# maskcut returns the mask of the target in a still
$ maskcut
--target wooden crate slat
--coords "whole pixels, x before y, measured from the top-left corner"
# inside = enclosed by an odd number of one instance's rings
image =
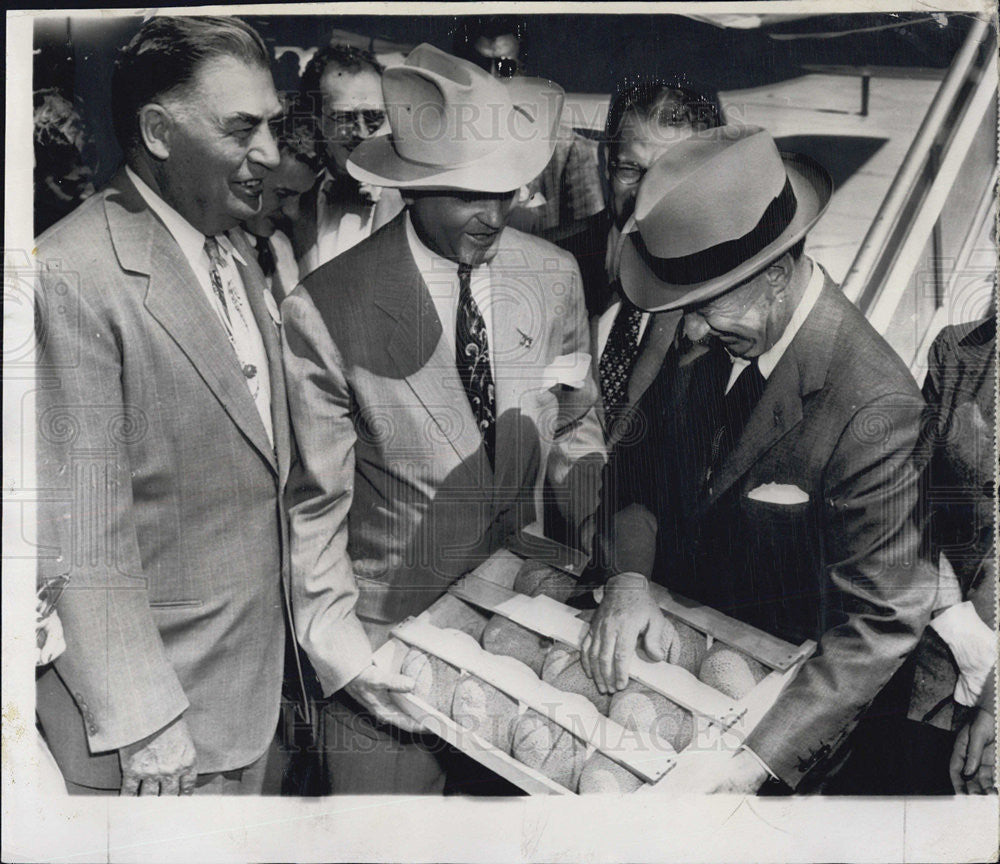
[[[600,714],[592,703],[584,697],[562,691],[536,677],[525,667],[527,674],[523,676],[508,675],[483,660],[482,654],[472,656],[461,646],[454,646],[445,632],[419,618],[406,621],[393,630],[393,636],[485,681],[582,739],[647,782],[655,782],[673,767],[675,754],[652,748],[639,736]]]
[[[451,589],[456,596],[501,615],[539,634],[564,643],[578,650],[588,627],[587,623],[576,617],[571,608],[545,596],[530,598],[499,586],[473,573],[453,585]],[[705,716],[726,728],[738,722],[741,713],[733,700],[699,680],[688,671],[673,664],[646,661],[636,655],[632,662],[631,677],[646,686],[688,710]]]
[[[742,651],[772,669],[786,670],[795,664],[803,655],[803,646],[798,646],[780,639],[764,631],[729,616],[710,607],[695,603],[671,592],[662,586],[651,583],[650,588],[652,596],[660,608],[698,630],[711,634],[713,638]]]

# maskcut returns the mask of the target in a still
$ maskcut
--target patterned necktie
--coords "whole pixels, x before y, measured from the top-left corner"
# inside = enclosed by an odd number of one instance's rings
[[[639,353],[639,334],[643,312],[623,296],[621,306],[615,318],[603,353],[599,362],[599,370],[602,393],[608,425],[612,425],[618,417],[625,406],[627,399],[628,382]]]
[[[222,254],[218,240],[213,236],[208,236],[205,242],[204,248],[210,262],[209,274],[213,290],[219,302],[224,315],[225,323],[232,342],[232,323],[229,309],[220,273],[220,267],[222,263]]]
[[[471,268],[463,263],[458,269],[459,281],[459,295],[456,325],[456,365],[483,440],[491,467],[494,467],[495,443],[495,391],[491,368],[486,324],[471,291],[470,276]]]

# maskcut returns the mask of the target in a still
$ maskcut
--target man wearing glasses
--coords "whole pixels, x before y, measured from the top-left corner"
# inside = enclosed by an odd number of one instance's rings
[[[528,187],[532,194],[528,201],[512,210],[509,224],[516,229],[540,236],[572,252],[576,252],[569,240],[585,229],[589,220],[601,211],[604,203],[597,157],[597,143],[576,132],[564,119],[558,127],[554,153],[543,171]],[[473,16],[459,20],[454,36],[454,54],[476,64],[501,81],[535,73],[527,69],[528,28],[525,19],[511,16]]]
[[[299,90],[304,104],[311,107],[317,121],[324,170],[313,189],[303,197],[300,217],[295,226],[293,241],[300,271],[303,276],[360,242],[402,210],[402,200],[396,191],[357,183],[346,171],[347,160],[354,149],[363,139],[390,132],[381,91],[382,66],[370,52],[338,43],[316,50],[303,75]]]
[[[602,392],[608,441],[615,444],[627,431],[626,410],[634,405],[656,375],[668,349],[672,346],[680,314],[675,312],[652,315],[637,308],[620,292],[616,254],[622,229],[632,214],[639,184],[649,166],[674,143],[706,129],[722,125],[722,112],[716,93],[682,83],[678,78],[659,78],[638,82],[619,91],[613,100],[606,122],[608,202],[605,218],[607,241],[606,253],[590,267],[581,267],[585,279],[601,280],[600,289],[591,285],[587,295],[608,297],[594,327],[595,360]]]

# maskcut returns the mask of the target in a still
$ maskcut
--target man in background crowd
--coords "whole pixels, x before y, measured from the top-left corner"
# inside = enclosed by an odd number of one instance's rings
[[[38,506],[39,578],[43,584],[63,576],[69,580],[58,606],[68,646],[37,681],[37,713],[47,741],[72,792],[100,795],[260,794],[278,719],[284,664],[286,523],[282,493],[292,454],[277,324],[266,302],[267,289],[254,257],[234,227],[258,213],[265,175],[280,164],[271,126],[282,116],[263,39],[239,19],[228,17],[155,17],[146,22],[117,59],[111,84],[112,120],[127,162],[109,185],[36,240],[41,271],[37,293],[38,376],[49,384],[38,391],[38,485],[48,493]]]
[[[300,202],[302,195],[312,189],[322,166],[315,142],[315,125],[310,114],[300,113],[294,100],[288,107],[278,137],[280,164],[263,178],[260,211],[242,224],[248,240],[255,250],[257,259],[275,301],[279,304],[297,286],[300,276],[298,266],[289,236],[300,217]]]
[[[346,171],[347,159],[359,143],[375,135],[388,134],[389,127],[381,89],[382,66],[370,52],[349,45],[331,44],[318,49],[306,67],[300,85],[301,106],[311,109],[316,119],[324,170],[311,190],[303,196],[292,239],[300,271],[303,276],[360,242],[400,212],[403,204],[397,193],[367,184],[361,185]]]
[[[602,394],[606,434],[612,445],[627,432],[628,422],[620,423],[656,376],[667,352],[674,344],[680,310],[655,314],[638,309],[620,290],[615,257],[621,230],[632,213],[639,183],[651,164],[674,143],[693,134],[722,125],[723,117],[716,93],[678,83],[680,79],[653,79],[623,87],[612,101],[606,123],[608,200],[601,224],[591,237],[607,241],[578,255],[587,290],[588,274],[591,280],[587,296],[603,303],[601,313],[594,321],[594,353]]]
[[[604,205],[598,166],[597,143],[581,135],[566,123],[560,122],[553,155],[539,176],[529,186],[530,198],[513,209],[510,218],[511,226],[559,244],[580,231],[588,218],[601,211]],[[454,38],[454,54],[475,63],[499,79],[505,80],[531,72],[525,60],[528,31],[526,20],[508,16],[477,16],[459,19]]]

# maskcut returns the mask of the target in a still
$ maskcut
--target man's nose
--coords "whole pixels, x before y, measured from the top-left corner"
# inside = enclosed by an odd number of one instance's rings
[[[707,321],[699,313],[694,312],[685,314],[683,321],[684,332],[688,339],[694,342],[698,342],[708,336],[711,329]]]
[[[299,218],[300,212],[300,197],[297,196],[286,202],[281,209],[281,212],[290,220],[295,221]]]
[[[247,158],[269,169],[276,169],[280,162],[280,155],[276,139],[269,125],[264,124],[261,129]]]
[[[478,215],[479,220],[488,227],[495,229],[499,229],[503,227],[509,207],[509,202],[505,199],[493,199],[485,201]]]

